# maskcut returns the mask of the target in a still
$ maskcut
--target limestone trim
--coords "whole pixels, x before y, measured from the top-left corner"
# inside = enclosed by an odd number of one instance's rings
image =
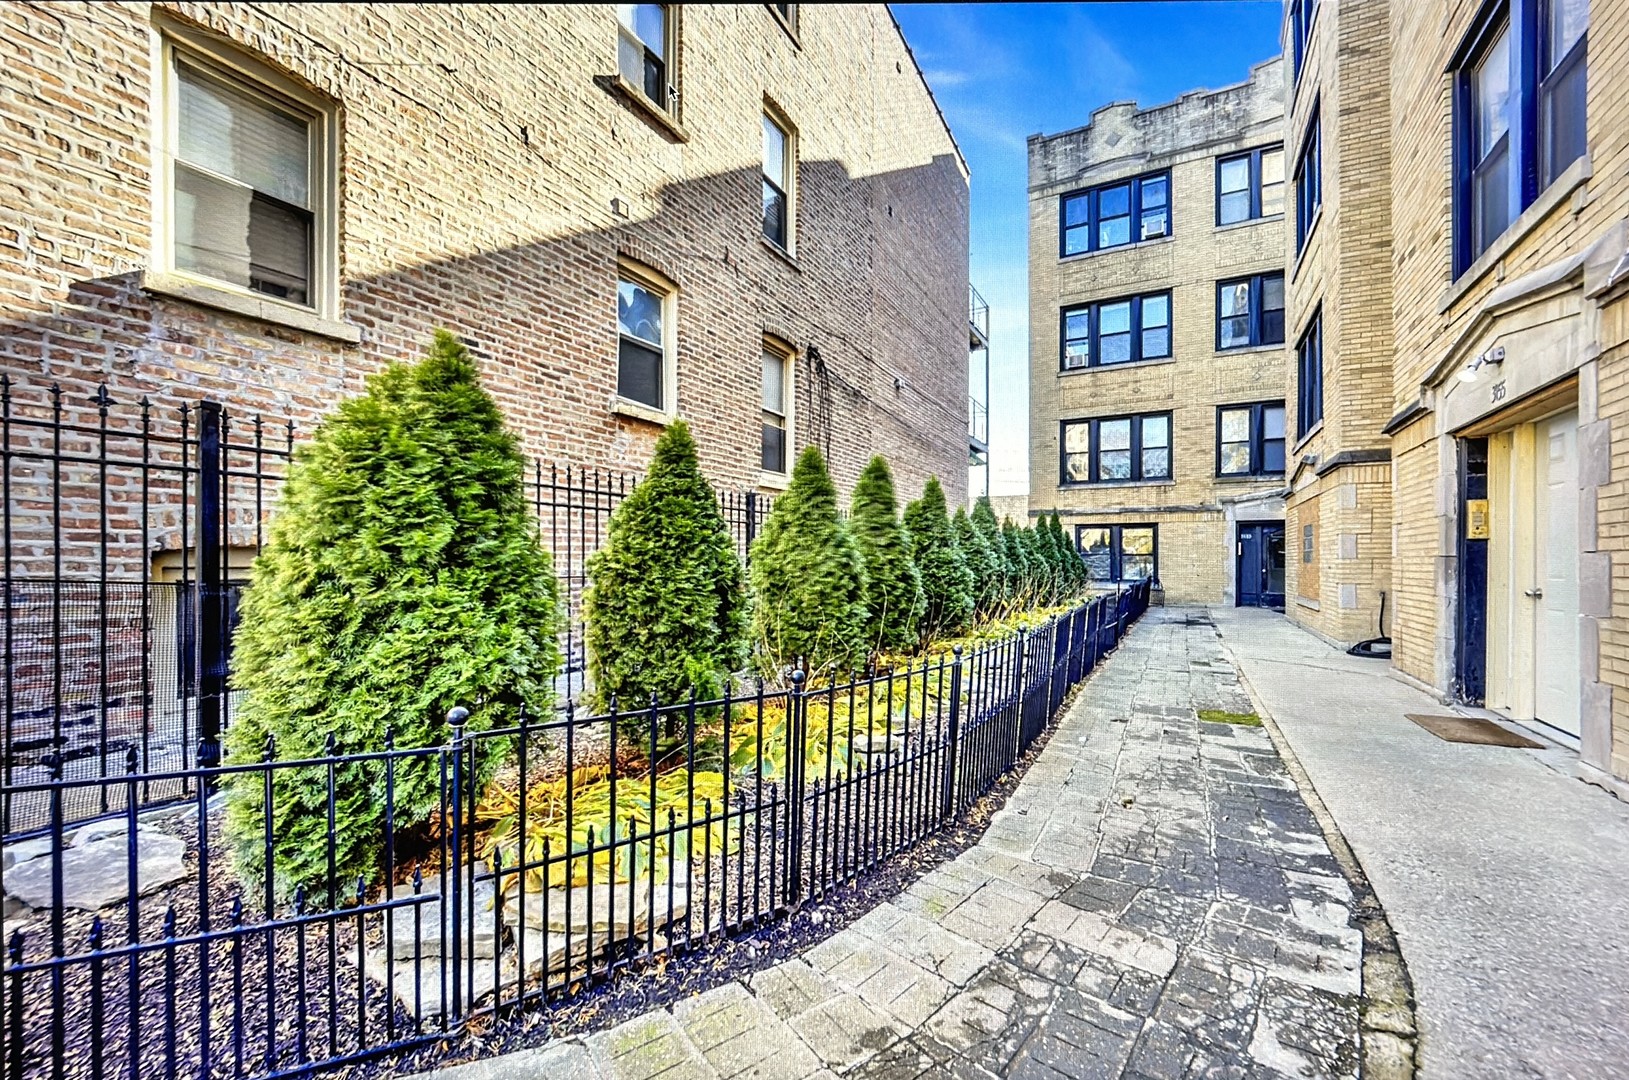
[[[178,271],[161,272],[147,271],[140,276],[140,288],[148,293],[231,313],[350,344],[359,344],[362,337],[361,328],[348,322],[326,318],[309,309],[282,302],[272,297],[218,287],[213,281]]]

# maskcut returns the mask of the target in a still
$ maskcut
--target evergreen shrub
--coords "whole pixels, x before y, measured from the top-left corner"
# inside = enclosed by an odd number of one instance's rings
[[[991,584],[994,608],[1005,608],[1013,602],[1015,571],[1010,562],[1009,554],[1003,539],[1000,525],[996,518],[988,496],[980,496],[976,501],[971,516],[973,524],[978,531],[987,548],[995,576]]]
[[[396,364],[370,379],[363,395],[338,405],[293,457],[267,543],[255,562],[235,636],[231,685],[242,695],[225,738],[229,764],[258,761],[271,743],[276,759],[324,757],[330,739],[338,755],[382,750],[391,731],[398,748],[432,747],[450,740],[444,716],[455,705],[471,708],[467,731],[514,723],[522,704],[544,714],[559,670],[557,585],[522,489],[523,459],[493,400],[479,386],[467,350],[449,332],[437,331],[429,356],[416,364]],[[242,876],[255,883],[265,880],[264,846],[268,837],[275,857],[271,881],[280,895],[304,885],[320,902],[325,885],[347,896],[358,877],[375,880],[385,845],[385,767],[374,760],[335,766],[334,878],[328,878],[328,767],[274,769],[269,814],[258,772],[223,776],[227,832]],[[440,770],[432,758],[398,762],[394,779],[393,819],[398,832],[424,826],[440,803]],[[508,747],[479,739],[476,787],[484,786]]]
[[[868,611],[867,644],[873,650],[899,652],[916,645],[918,626],[925,606],[920,575],[912,556],[910,540],[899,518],[896,496],[890,469],[882,456],[875,456],[861,474],[853,492],[849,527],[863,560],[866,580],[865,603]]]
[[[589,585],[584,601],[590,706],[607,711],[614,699],[622,709],[640,709],[653,696],[664,704],[684,700],[692,690],[704,700],[720,696],[731,674],[745,666],[748,650],[747,612],[741,563],[714,491],[700,470],[695,444],[685,421],[675,420],[658,440],[647,476],[620,502],[610,519],[604,545],[587,562]],[[627,726],[648,738],[641,716],[633,716]]]
[[[974,610],[974,580],[958,546],[955,532],[948,513],[944,493],[937,477],[929,477],[921,498],[909,504],[905,512],[905,526],[911,538],[913,556],[920,572],[926,605],[922,629],[925,637],[955,634],[965,628]]]
[[[1000,565],[965,509],[959,507],[952,520],[958,546],[972,576],[975,613],[982,615],[989,613],[999,601],[1001,574]]]
[[[753,592],[753,630],[761,664],[767,675],[779,675],[801,657],[812,674],[848,672],[865,658],[868,615],[864,601],[866,582],[860,551],[838,513],[836,491],[818,447],[810,446],[798,458],[787,490],[778,497],[752,549],[750,578]]]

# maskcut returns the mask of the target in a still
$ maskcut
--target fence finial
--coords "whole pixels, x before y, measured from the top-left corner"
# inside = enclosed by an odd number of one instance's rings
[[[466,708],[462,706],[455,706],[448,711],[445,716],[446,722],[456,728],[460,728],[468,721],[471,712]]]

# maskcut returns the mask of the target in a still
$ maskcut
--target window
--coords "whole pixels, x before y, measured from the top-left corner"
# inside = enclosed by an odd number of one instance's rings
[[[1284,340],[1284,274],[1278,272],[1219,282],[1217,298],[1217,331],[1216,346],[1218,350],[1263,345],[1282,344]]]
[[[1298,253],[1302,250],[1321,206],[1321,140],[1319,107],[1315,104],[1298,157],[1295,175],[1297,205],[1296,210],[1296,249]]]
[[[1313,524],[1307,524],[1302,527],[1302,545],[1301,560],[1303,564],[1309,565],[1314,562],[1316,549],[1315,536],[1315,528]]]
[[[1140,242],[1170,235],[1170,208],[1169,173],[1163,172],[1064,196],[1061,201],[1061,255],[1068,256]]]
[[[1153,414],[1063,422],[1062,427],[1062,484],[1168,480],[1172,477],[1171,418],[1169,413]]]
[[[1455,274],[1467,269],[1566,168],[1585,153],[1588,0],[1511,0],[1487,5],[1450,66],[1455,73]]]
[[[1062,313],[1062,369],[1067,371],[1169,357],[1171,353],[1171,304],[1169,292],[1066,308]]]
[[[618,47],[618,64],[621,77],[663,111],[670,111],[676,94],[669,76],[669,58],[671,51],[670,23],[670,4],[618,4],[617,9],[619,26]]]
[[[783,250],[791,251],[791,230],[788,194],[791,188],[793,143],[791,136],[785,128],[766,113],[762,118],[764,150],[763,158],[762,225],[764,237]]]
[[[1285,0],[1291,19],[1291,28],[1293,63],[1293,77],[1298,79],[1310,41],[1310,33],[1316,11],[1318,0]]]
[[[1285,469],[1285,405],[1280,401],[1220,407],[1218,411],[1218,447],[1217,476],[1252,476],[1282,474]]]
[[[780,475],[787,474],[787,455],[790,427],[789,423],[792,375],[792,359],[790,354],[779,347],[766,343],[762,357],[762,444],[761,467],[764,472]]]
[[[1100,583],[1135,582],[1157,578],[1157,526],[1150,524],[1133,525],[1077,525],[1076,534],[1077,549],[1087,566],[1090,580]]]
[[[623,399],[661,412],[670,412],[671,378],[667,329],[671,293],[646,280],[624,271],[618,281],[618,315],[619,349],[617,395]]]
[[[798,4],[770,4],[769,6],[789,32],[795,35],[797,31]]]
[[[168,149],[167,167],[160,171],[154,269],[177,271],[259,298],[268,297],[333,317],[338,311],[336,236],[332,138],[337,126],[332,108],[246,56],[216,57],[207,43],[180,43],[179,37],[164,39],[166,111],[162,115],[161,143]]]
[[[1219,159],[1217,170],[1217,225],[1223,225],[1282,214],[1284,210],[1284,159],[1282,145]]]
[[[1321,317],[1321,306],[1313,315],[1297,346],[1298,437],[1305,438],[1323,419],[1323,383]]]

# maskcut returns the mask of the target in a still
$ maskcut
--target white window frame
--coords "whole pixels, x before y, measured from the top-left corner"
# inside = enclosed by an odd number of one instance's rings
[[[622,70],[619,56],[615,67],[616,77],[638,102],[658,111],[672,121],[677,122],[680,112],[679,66],[678,61],[678,33],[679,3],[655,4],[663,9],[663,29],[664,39],[661,43],[664,72],[664,100],[656,101],[646,94],[642,79],[637,83],[630,81]],[[624,24],[618,12],[613,11],[616,27],[617,48],[620,52],[622,39],[626,38],[644,49],[652,43],[645,42],[631,27]]]
[[[797,353],[793,346],[777,337],[766,335],[762,342],[762,353],[779,355],[783,363],[783,415],[785,436],[784,453],[784,468],[781,473],[760,469],[760,486],[778,489],[788,486],[796,455],[795,436],[795,416]],[[760,393],[760,417],[762,412]],[[760,443],[760,465],[762,460]]]
[[[616,265],[617,274],[611,291],[613,306],[613,342],[616,347],[613,355],[611,412],[666,425],[678,416],[677,343],[678,286],[665,276],[642,264],[619,258]],[[660,296],[662,304],[662,396],[664,407],[658,410],[645,403],[621,396],[615,389],[619,373],[621,333],[617,330],[615,306],[619,285],[624,279]]]
[[[333,327],[312,322],[337,323],[341,315],[338,264],[338,106],[232,45],[169,20],[156,20],[152,37],[152,72],[155,107],[152,111],[152,227],[149,287],[249,315],[333,334]],[[313,239],[309,304],[299,304],[233,283],[176,267],[174,251],[174,163],[179,142],[177,57],[233,85],[239,91],[308,118],[311,123],[310,183]]]
[[[763,233],[760,220],[760,234],[765,243],[784,252],[795,259],[797,251],[798,171],[798,130],[787,118],[783,111],[766,99],[763,106],[762,117],[783,132],[785,143],[785,152],[783,164],[783,195],[786,211],[786,243],[783,247]],[[761,161],[761,173],[767,163]]]

